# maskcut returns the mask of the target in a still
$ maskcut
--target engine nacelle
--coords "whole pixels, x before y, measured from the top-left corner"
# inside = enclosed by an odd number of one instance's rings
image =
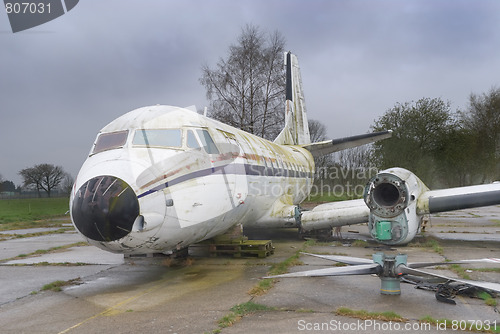
[[[418,213],[417,202],[421,194],[429,190],[424,184],[414,173],[402,168],[392,168],[379,173],[370,180],[365,189],[364,200],[370,210],[369,221],[369,230],[373,238],[379,242],[390,245],[405,244],[411,241],[417,233],[420,226],[422,216]]]

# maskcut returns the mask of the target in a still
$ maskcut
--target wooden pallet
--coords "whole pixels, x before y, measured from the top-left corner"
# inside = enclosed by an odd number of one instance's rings
[[[271,240],[242,240],[238,242],[234,242],[229,241],[223,242],[211,243],[207,246],[209,246],[209,252],[210,256],[216,257],[220,255],[231,255],[236,258],[245,257],[253,257],[264,258],[274,253],[274,248]]]

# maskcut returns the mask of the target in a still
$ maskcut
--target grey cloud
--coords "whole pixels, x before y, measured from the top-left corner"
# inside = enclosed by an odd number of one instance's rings
[[[204,90],[198,81],[203,63],[213,67],[220,57],[226,57],[228,45],[235,42],[243,26],[248,23],[258,25],[264,32],[280,31],[286,38],[288,48],[298,55],[302,71],[309,116],[325,123],[332,137],[366,132],[373,121],[396,103],[428,96],[449,99],[458,107],[464,106],[471,91],[482,92],[497,84],[500,65],[500,23],[496,16],[500,9],[499,1],[420,0],[340,1],[318,0],[259,0],[255,1],[213,0],[163,1],[102,0],[98,1],[81,1],[71,12],[42,26],[17,34],[1,33],[0,68],[0,174],[18,183],[17,171],[36,163],[47,162],[59,164],[75,176],[88,151],[97,131],[114,118],[134,108],[158,103],[185,106],[196,103],[200,109],[206,104]],[[5,23],[0,15],[0,29],[7,30]]]

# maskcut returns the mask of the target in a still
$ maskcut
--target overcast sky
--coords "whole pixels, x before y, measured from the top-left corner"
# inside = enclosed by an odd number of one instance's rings
[[[200,110],[207,104],[204,87],[199,83],[203,63],[214,67],[219,58],[226,57],[229,45],[234,43],[246,24],[257,25],[264,33],[278,31],[287,39],[286,47],[299,57],[309,119],[322,121],[333,138],[368,132],[374,121],[398,102],[415,101],[423,97],[438,98],[451,101],[453,110],[466,107],[470,93],[486,93],[491,87],[500,85],[500,1],[494,0],[300,0],[80,0],[77,6],[67,14],[40,26],[13,35],[5,12],[0,12],[0,174],[17,185],[22,183],[17,171],[41,163],[60,165],[75,177],[89,150],[98,131],[115,118],[138,107],[157,104],[183,106],[196,105]]]

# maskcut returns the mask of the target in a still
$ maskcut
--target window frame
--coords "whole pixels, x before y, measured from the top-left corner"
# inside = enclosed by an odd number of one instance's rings
[[[207,154],[212,155],[216,155],[220,154],[220,151],[215,142],[212,135],[210,133],[207,128],[198,127],[194,128],[193,127],[193,132],[196,136],[198,140],[198,143],[201,144],[201,147]],[[211,142],[212,143],[208,143],[205,146],[206,140],[201,139],[200,132],[206,133]],[[210,145],[214,145],[213,146],[212,148],[216,148],[214,152],[211,148]],[[204,139],[206,139],[206,136],[204,136]]]
[[[177,149],[184,149],[183,141],[184,134],[184,130],[181,128],[165,128],[149,129],[135,129],[133,137],[131,141],[132,147],[141,148],[156,148]],[[161,142],[159,146],[158,143],[153,142],[151,145],[145,142],[143,144],[142,142],[138,143],[135,141],[140,132],[142,137],[141,139],[143,142],[146,137],[143,136],[149,131],[159,131],[157,132],[164,131],[178,131],[179,134],[178,139],[178,145],[174,146],[172,145],[163,145]]]
[[[129,129],[125,130],[122,130],[109,132],[105,132],[99,133],[95,141],[91,151],[90,156],[107,151],[117,149],[123,148],[126,144],[128,140],[129,136]],[[113,136],[125,134],[125,136],[120,138],[122,139],[114,144],[100,145],[104,147],[100,148],[99,146],[101,140],[105,140],[108,136],[110,138]]]
[[[186,128],[188,129],[184,129],[186,134],[185,133],[186,141],[185,145],[187,149],[201,150],[202,146],[201,147],[201,143],[195,131],[197,129],[193,128]],[[189,143],[189,137],[191,133],[192,137],[196,142],[197,146],[195,147],[190,146]]]

